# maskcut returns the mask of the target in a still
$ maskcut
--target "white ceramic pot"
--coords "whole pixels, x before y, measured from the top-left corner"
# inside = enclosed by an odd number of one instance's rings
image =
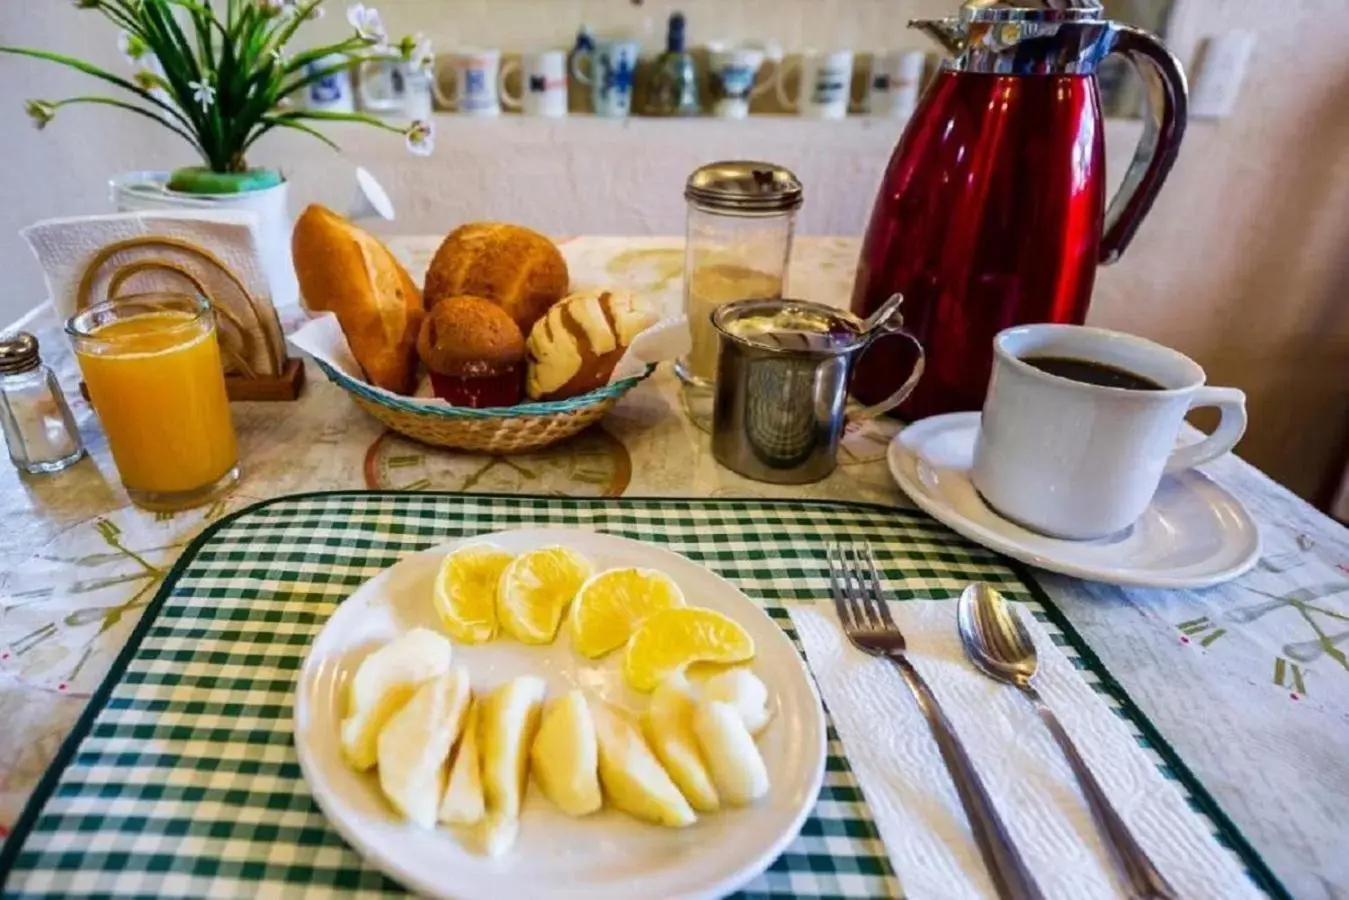
[[[253,213],[256,218],[256,237],[274,306],[279,308],[298,303],[299,292],[291,255],[291,234],[293,223],[288,204],[288,183],[284,181],[272,188],[236,194],[206,195],[190,194],[167,189],[170,172],[158,171],[134,171],[118,175],[110,180],[111,198],[117,212],[176,210],[243,211]]]

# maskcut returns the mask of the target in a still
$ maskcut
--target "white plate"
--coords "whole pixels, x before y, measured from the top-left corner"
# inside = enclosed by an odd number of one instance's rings
[[[924,511],[974,542],[1039,568],[1075,577],[1116,584],[1172,589],[1207,587],[1242,575],[1256,563],[1261,549],[1257,526],[1238,499],[1199,472],[1193,470],[1164,478],[1152,502],[1138,522],[1121,534],[1094,541],[1070,541],[1040,535],[1004,519],[987,506],[969,479],[980,413],[957,413],[924,419],[901,431],[888,448],[889,469],[901,488]]]
[[[441,629],[431,603],[433,578],[444,555],[461,541],[411,555],[364,584],[338,608],[314,642],[299,678],[294,709],[295,742],[301,766],[317,803],[344,838],[369,861],[406,886],[427,896],[500,900],[530,898],[720,897],[738,888],[769,866],[796,836],[821,790],[826,751],[824,717],[815,686],[792,642],[760,608],[727,581],[681,556],[638,542],[587,531],[535,529],[479,536],[514,553],[560,543],[584,553],[598,570],[619,566],[648,566],[670,574],[691,603],[727,613],[747,629],[756,644],[753,671],[770,687],[774,717],[758,741],[773,783],[770,793],[754,806],[705,814],[690,828],[675,830],[645,824],[609,808],[580,820],[559,813],[531,783],[525,800],[518,843],[507,855],[493,861],[471,854],[449,830],[424,831],[397,818],[380,794],[375,774],[356,774],[342,760],[337,741],[344,687],[359,660],[369,651],[416,625]],[[481,646],[455,645],[455,662],[467,665],[476,692],[521,674],[545,677],[551,698],[578,685],[628,709],[641,709],[644,699],[625,688],[619,669],[621,652],[594,664],[574,654],[566,624],[554,645],[534,648],[503,638]]]

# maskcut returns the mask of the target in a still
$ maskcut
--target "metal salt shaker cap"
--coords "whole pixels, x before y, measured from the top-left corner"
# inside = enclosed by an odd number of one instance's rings
[[[19,374],[35,369],[40,363],[38,340],[31,334],[26,332],[17,332],[8,335],[0,336],[0,375]]]
[[[786,168],[771,163],[755,161],[723,161],[702,166],[691,174],[686,185],[685,198],[708,209],[733,213],[765,213],[794,211],[803,203],[803,187],[796,175]]]

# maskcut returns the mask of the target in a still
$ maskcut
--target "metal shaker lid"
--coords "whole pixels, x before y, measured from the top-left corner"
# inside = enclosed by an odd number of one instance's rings
[[[26,332],[19,332],[0,336],[0,375],[9,374],[19,374],[36,368],[40,362],[38,341],[33,335]]]
[[[968,21],[980,21],[1055,22],[1099,19],[1103,14],[1103,4],[1098,0],[967,0],[961,7],[961,18]]]
[[[685,198],[710,209],[729,212],[759,213],[796,210],[803,203],[803,186],[794,173],[778,165],[755,161],[723,161],[702,166],[691,174],[686,185]]]

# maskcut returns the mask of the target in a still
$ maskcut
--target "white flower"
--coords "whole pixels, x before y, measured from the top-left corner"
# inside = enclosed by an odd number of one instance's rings
[[[383,25],[379,12],[375,9],[358,2],[348,7],[347,14],[348,21],[356,31],[358,37],[370,44],[382,48],[387,42],[387,33]]]
[[[37,129],[41,130],[45,128],[55,116],[56,105],[48,101],[40,100],[28,100],[25,104],[25,111]]]
[[[405,132],[407,149],[416,156],[430,156],[434,149],[435,126],[433,121],[426,120],[414,120]]]
[[[216,89],[205,79],[202,81],[189,81],[187,85],[193,89],[193,97],[201,106],[203,110],[209,109],[213,104],[215,99]]]
[[[129,64],[136,65],[140,64],[148,52],[148,47],[139,37],[124,30],[119,33],[117,42],[119,51]]]
[[[430,39],[425,37],[422,33],[418,32],[411,40],[411,50],[406,57],[416,68],[428,74],[434,72],[435,62],[435,53]]]
[[[285,65],[286,61],[286,56],[282,47],[277,47],[270,51],[270,56],[277,65]]]
[[[256,4],[264,17],[271,18],[280,16],[288,12],[289,7],[292,5],[292,0],[256,0]]]

